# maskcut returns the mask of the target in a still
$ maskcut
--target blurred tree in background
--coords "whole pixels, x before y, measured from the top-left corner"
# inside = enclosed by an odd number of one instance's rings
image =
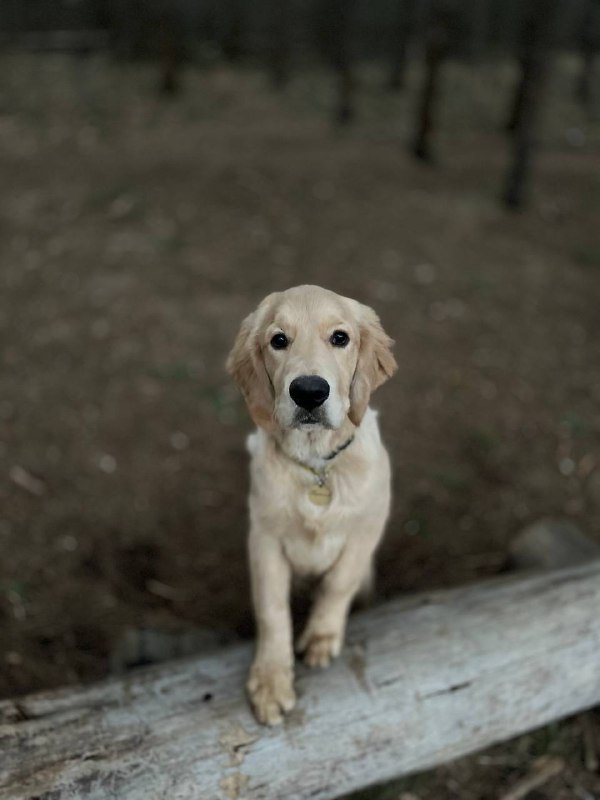
[[[121,60],[155,59],[159,72],[158,88],[166,95],[174,95],[182,89],[181,70],[183,63],[222,59],[238,64],[244,60],[264,63],[275,90],[284,90],[294,70],[299,70],[316,58],[328,65],[335,77],[336,95],[332,115],[335,123],[345,125],[360,117],[356,63],[374,61],[387,71],[390,90],[402,90],[409,57],[423,62],[423,72],[415,110],[413,154],[424,161],[435,161],[435,135],[439,120],[438,107],[443,98],[445,65],[451,60],[467,62],[475,71],[485,60],[506,59],[518,64],[520,73],[512,99],[507,98],[508,116],[507,129],[512,139],[512,161],[508,170],[503,198],[509,208],[520,208],[524,203],[531,163],[539,136],[544,98],[552,73],[552,56],[560,49],[576,52],[582,65],[574,92],[591,117],[597,110],[597,56],[600,44],[600,0],[376,0],[260,0],[256,2],[204,0],[62,0],[5,0],[0,8],[0,31],[5,47],[65,51],[82,54],[106,48]]]

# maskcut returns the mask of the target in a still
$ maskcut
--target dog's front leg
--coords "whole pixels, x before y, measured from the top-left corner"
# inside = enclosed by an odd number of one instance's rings
[[[348,612],[352,601],[358,591],[368,583],[371,577],[373,553],[382,533],[384,521],[379,526],[373,526],[368,534],[354,533],[338,560],[322,579],[314,606],[305,628],[297,643],[297,651],[304,654],[304,661],[310,666],[326,667],[331,660],[339,655],[343,642]]]
[[[281,544],[275,536],[251,531],[249,543],[250,566],[253,598],[257,629],[257,647],[254,661],[248,678],[247,689],[256,717],[261,723],[272,725],[281,722],[283,713],[290,711],[294,706],[296,700],[293,685],[293,652],[291,616],[289,602],[291,575],[291,568],[282,550]]]

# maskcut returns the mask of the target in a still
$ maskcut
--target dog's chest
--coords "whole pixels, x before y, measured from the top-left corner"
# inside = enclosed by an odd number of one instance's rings
[[[371,507],[387,506],[386,498],[379,496],[382,485],[389,485],[389,475],[385,475],[385,451],[379,460],[371,459],[372,465],[365,466],[367,458],[357,458],[361,441],[356,441],[353,460],[340,459],[321,475],[298,465],[293,459],[281,456],[276,449],[270,449],[268,440],[258,433],[248,441],[253,459],[250,504],[254,528],[271,531],[278,539],[295,574],[310,576],[321,576],[332,568],[344,550],[351,536],[358,536]],[[316,489],[322,490],[315,498]]]
[[[341,510],[340,498],[333,495],[331,505],[314,505],[309,496],[310,485],[291,495],[296,499],[291,505],[292,512],[288,517],[283,538],[284,550],[295,572],[308,575],[320,575],[329,570],[338,558],[346,544],[349,530],[347,516]]]
[[[306,523],[306,522],[288,531],[283,540],[283,548],[295,572],[304,575],[319,575],[329,570],[338,558],[347,541],[347,534],[341,529],[323,527],[316,522]]]

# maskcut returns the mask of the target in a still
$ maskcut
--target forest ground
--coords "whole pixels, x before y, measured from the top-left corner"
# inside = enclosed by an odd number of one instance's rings
[[[379,597],[482,579],[504,568],[508,542],[524,525],[546,516],[566,517],[600,540],[600,238],[599,125],[587,119],[573,100],[574,62],[564,60],[548,107],[528,210],[509,214],[498,201],[510,151],[502,127],[514,74],[510,65],[451,66],[446,76],[435,165],[416,164],[406,152],[414,118],[416,67],[403,94],[388,94],[381,68],[363,67],[357,123],[341,131],[330,123],[333,84],[323,71],[306,68],[278,95],[258,69],[188,68],[182,96],[168,101],[156,95],[153,68],[54,56],[3,55],[0,66],[0,337],[2,344],[0,387],[0,697],[101,677],[108,672],[111,654],[125,630],[147,626],[170,631],[210,628],[226,635],[252,636],[245,550],[248,416],[222,365],[241,319],[265,293],[299,283],[318,283],[373,305],[396,342],[399,374],[373,398],[394,467],[394,507],[378,561]],[[495,798],[547,756],[563,759],[563,770],[529,797],[557,800],[600,798],[600,777],[583,768],[582,718],[559,723],[478,755],[369,793],[368,797],[430,800]]]

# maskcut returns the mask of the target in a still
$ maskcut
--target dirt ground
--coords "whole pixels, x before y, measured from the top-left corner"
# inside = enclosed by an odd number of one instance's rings
[[[378,566],[380,596],[470,581],[502,570],[508,541],[525,525],[543,516],[567,517],[600,541],[600,235],[600,126],[587,120],[570,98],[573,65],[565,61],[549,106],[530,209],[523,215],[508,214],[497,203],[509,150],[500,129],[512,77],[509,67],[449,70],[435,167],[425,167],[407,157],[415,94],[389,95],[376,68],[364,68],[358,123],[342,133],[328,122],[332,85],[322,73],[307,70],[281,95],[272,94],[259,71],[232,72],[224,68],[187,71],[184,96],[169,102],[156,97],[152,69],[65,58],[4,55],[0,60],[0,342],[0,697],[105,676],[115,643],[128,627],[149,625],[170,630],[205,628],[247,636],[252,633],[245,559],[247,414],[222,365],[240,320],[265,293],[299,283],[319,283],[375,306],[396,343],[399,374],[374,397],[394,466],[395,503]],[[528,796],[555,800],[600,798],[600,777],[585,769],[581,718],[556,725],[474,757],[383,789],[370,797],[431,800],[495,798],[547,756],[564,760],[560,774]]]

